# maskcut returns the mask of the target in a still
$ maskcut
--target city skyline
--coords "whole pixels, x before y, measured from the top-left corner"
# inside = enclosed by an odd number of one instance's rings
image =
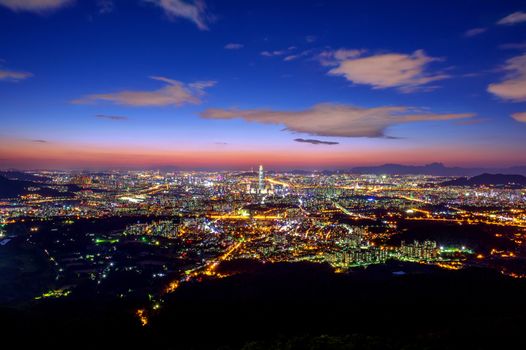
[[[147,169],[170,166],[180,169],[250,169],[262,164],[268,169],[345,169],[356,166],[395,163],[415,165],[442,162],[449,166],[478,167],[506,167],[526,164],[526,155],[523,150],[526,125],[526,8],[521,1],[467,1],[457,4],[376,1],[372,2],[268,2],[230,3],[214,1],[117,1],[36,0],[23,2],[0,0],[0,26],[2,42],[0,50],[0,168],[39,169]]]

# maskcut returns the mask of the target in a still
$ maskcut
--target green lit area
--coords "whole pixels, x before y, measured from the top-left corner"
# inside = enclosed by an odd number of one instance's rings
[[[97,238],[96,240],[95,238],[95,243],[98,244],[114,244],[119,242],[119,240],[117,239],[107,239]]]
[[[440,253],[443,254],[461,253],[468,254],[474,254],[474,251],[470,249],[463,246],[461,247],[440,247]]]
[[[250,215],[250,214],[249,210],[245,209],[239,209],[238,211],[238,215],[246,217],[249,217]]]
[[[45,293],[40,296],[35,297],[34,299],[37,300],[48,298],[56,298],[67,297],[71,292],[70,290],[62,289],[57,289],[55,290],[51,290]]]

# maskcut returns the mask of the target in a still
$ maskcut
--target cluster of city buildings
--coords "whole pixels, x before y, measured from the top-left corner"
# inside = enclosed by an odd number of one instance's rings
[[[31,174],[46,179],[32,185],[41,188],[67,188],[67,192],[56,191],[53,196],[23,195],[0,199],[0,239],[22,239],[41,249],[55,269],[57,290],[66,290],[86,279],[103,287],[112,276],[136,275],[134,281],[144,279],[147,283],[127,288],[117,288],[119,295],[131,294],[169,283],[180,283],[189,279],[214,275],[222,260],[251,259],[266,263],[305,261],[330,264],[339,270],[384,263],[390,260],[407,261],[444,267],[481,266],[495,268],[515,277],[526,273],[511,262],[523,261],[526,256],[526,192],[519,188],[469,188],[441,186],[445,178],[428,176],[384,176],[310,172],[281,172],[265,171],[261,165],[257,171],[187,172],[130,171],[72,173],[68,172],[35,172]],[[464,240],[444,240],[440,233],[430,239],[427,235],[405,237],[407,231],[422,229],[415,225],[451,225],[443,227],[479,227],[493,237],[487,244],[503,243],[501,248],[476,243],[476,247],[465,247]]]

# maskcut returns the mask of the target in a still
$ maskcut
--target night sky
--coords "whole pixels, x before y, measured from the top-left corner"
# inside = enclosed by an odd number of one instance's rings
[[[262,163],[268,168],[330,169],[387,163],[421,164],[439,161],[452,166],[508,166],[526,164],[526,3],[522,1],[304,1],[82,0],[0,0],[0,168],[146,168],[171,165],[186,169],[248,169]]]

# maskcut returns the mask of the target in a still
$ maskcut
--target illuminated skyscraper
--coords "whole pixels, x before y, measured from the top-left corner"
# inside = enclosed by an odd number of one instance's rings
[[[258,192],[261,193],[263,192],[265,186],[264,179],[264,172],[263,167],[261,164],[259,167],[259,177]]]

